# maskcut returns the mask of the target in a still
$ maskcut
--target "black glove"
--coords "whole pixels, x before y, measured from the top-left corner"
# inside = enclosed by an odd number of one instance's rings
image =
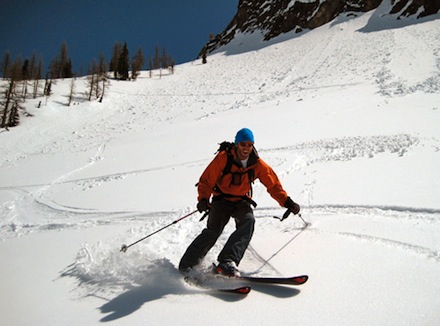
[[[197,208],[200,213],[207,211],[210,209],[210,205],[208,199],[206,199],[204,198],[199,201],[197,205]]]
[[[296,203],[289,197],[285,200],[284,207],[289,209],[292,213],[296,215],[297,214],[300,212],[300,206]]]

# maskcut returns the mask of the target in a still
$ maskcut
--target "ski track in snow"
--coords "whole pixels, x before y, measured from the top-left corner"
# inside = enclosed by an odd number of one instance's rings
[[[421,232],[433,228],[440,229],[440,210],[426,210],[420,209],[416,211],[402,207],[305,207],[303,216],[311,225],[306,227],[296,216],[290,216],[286,221],[278,222],[271,217],[280,214],[280,208],[262,208],[256,209],[257,226],[264,234],[281,233],[286,240],[270,250],[270,255],[259,253],[258,244],[254,245],[254,239],[245,257],[243,268],[250,274],[269,275],[284,274],[272,264],[272,258],[285,255],[296,248],[297,242],[306,237],[312,242],[325,236],[335,239],[367,243],[371,246],[390,250],[400,254],[405,253],[420,258],[440,263],[440,252],[438,248],[438,240],[433,240],[436,246],[428,247],[417,244],[417,239],[406,239],[399,233],[394,234],[393,225],[398,225],[407,232]],[[170,282],[175,282],[175,277],[178,273],[175,267],[179,258],[180,248],[176,248],[182,239],[196,236],[201,226],[194,220],[190,225],[180,225],[173,226],[174,239],[167,243],[155,238],[148,239],[146,244],[140,244],[128,250],[126,259],[109,243],[87,244],[79,251],[76,261],[63,272],[63,276],[76,277],[82,286],[80,293],[96,293],[105,292],[109,287],[116,289],[131,287],[137,284],[151,283],[164,272],[170,275]],[[154,219],[150,223],[129,221],[133,224],[145,224],[131,229],[128,243],[154,231],[171,222],[174,217],[166,218],[167,214],[162,211],[161,215],[168,221]],[[215,260],[215,253],[219,251],[231,230],[229,229],[221,237],[205,260],[206,270],[209,270],[210,262]],[[383,234],[368,234],[368,224],[378,221],[383,225]],[[342,225],[351,231],[339,231],[337,225]],[[148,251],[152,247],[156,247],[155,252]],[[281,230],[279,223],[283,223]]]
[[[209,160],[196,161],[166,166],[117,173],[87,178],[75,179],[75,173],[85,169],[102,158],[105,148],[103,143],[83,167],[77,168],[45,185],[25,185],[21,187],[1,187],[1,191],[14,191],[17,200],[1,205],[2,214],[10,217],[4,220],[0,230],[3,240],[43,230],[62,230],[68,228],[87,228],[101,225],[131,223],[137,224],[149,217],[165,219],[176,212],[136,212],[124,211],[106,212],[61,205],[53,201],[45,195],[50,189],[60,184],[72,183],[85,191],[109,182],[114,182],[128,176],[152,172],[161,169],[170,169],[204,163]],[[285,164],[286,159],[284,153],[288,153],[290,157],[297,157],[294,164],[279,173],[280,175],[287,174],[292,170],[299,174],[303,168],[315,163],[333,161],[345,161],[360,158],[372,158],[386,152],[402,156],[416,146],[420,145],[421,139],[407,134],[362,137],[347,137],[332,139],[323,139],[280,148],[260,149],[260,154],[271,158],[274,167]],[[110,264],[106,259],[116,259],[109,253],[99,259],[90,257],[97,255],[102,256],[99,251],[103,249],[102,245],[97,248],[84,247],[78,254],[77,261],[65,275],[71,275],[80,279],[82,283],[94,284],[94,287],[135,283],[145,273],[143,269],[134,272],[111,270],[111,275],[94,274],[98,270],[105,269],[104,264]],[[430,209],[413,209],[409,207],[370,207],[339,205],[316,207],[312,205],[306,208],[310,212],[308,216],[313,220],[321,215],[359,214],[363,216],[416,220],[423,224],[434,224],[437,228],[440,221],[440,210]],[[349,238],[360,241],[367,241],[375,245],[387,246],[397,250],[404,250],[440,261],[438,249],[423,247],[400,240],[395,240],[357,232],[329,232],[334,236]],[[250,251],[254,266],[261,266],[256,272],[263,268],[268,273],[280,273],[251,246]],[[133,231],[138,237],[160,227],[159,222],[153,222],[143,233],[144,227]],[[309,229],[299,230],[293,239],[304,231],[318,236],[327,230],[313,227]],[[21,215],[27,216],[25,212],[33,212],[34,216],[27,222],[16,221],[14,217]],[[309,179],[309,184],[305,184],[303,192],[312,192],[314,181]],[[256,209],[257,218],[266,215],[265,210]],[[39,187],[38,191],[32,193],[24,189],[31,187]],[[143,264],[145,270],[151,267],[147,264]],[[157,254],[166,256],[167,251]],[[155,265],[157,261],[153,259],[151,263]]]
[[[116,182],[128,176],[135,176],[160,170],[166,170],[205,164],[210,160],[202,160],[170,165],[85,178],[75,179],[75,174],[88,168],[103,157],[106,144],[102,144],[84,166],[75,169],[61,176],[47,184],[35,185],[26,185],[10,187],[0,187],[0,191],[11,191],[17,194],[16,200],[2,204],[1,211],[11,217],[3,221],[2,229],[4,234],[9,233],[3,230],[13,231],[25,229],[31,232],[33,223],[24,222],[22,227],[19,220],[15,220],[12,216],[18,216],[15,210],[40,212],[38,222],[35,227],[44,228],[44,221],[60,220],[60,225],[69,226],[72,222],[72,217],[76,217],[74,223],[79,223],[78,216],[87,225],[86,221],[96,220],[100,223],[109,223],[110,216],[113,223],[120,217],[126,218],[145,215],[141,212],[105,212],[78,207],[73,207],[60,204],[50,199],[50,190],[55,191],[58,184],[71,184],[85,191],[98,187],[106,183]],[[384,152],[393,153],[399,156],[405,155],[412,147],[420,145],[420,138],[406,134],[390,135],[363,137],[348,137],[333,139],[323,139],[285,147],[259,150],[260,154],[270,158],[275,169],[279,166],[283,166],[292,157],[296,158],[293,165],[278,172],[281,177],[285,174],[289,174],[292,170],[296,173],[301,173],[303,168],[316,163],[334,161],[346,161],[358,158],[371,158]],[[311,179],[304,186],[303,193],[312,193],[315,180]],[[32,192],[25,189],[38,187],[38,190]],[[163,215],[159,211],[157,215]],[[14,236],[13,232],[8,236]],[[288,154],[287,159],[284,154]],[[62,219],[67,216],[67,220]]]

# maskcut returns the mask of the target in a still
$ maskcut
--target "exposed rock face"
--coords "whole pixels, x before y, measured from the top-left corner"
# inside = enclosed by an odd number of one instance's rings
[[[400,13],[399,18],[417,15],[417,18],[421,18],[429,15],[436,14],[440,9],[440,1],[436,0],[392,0],[392,9],[390,13],[393,14]]]
[[[414,16],[418,18],[437,13],[440,9],[440,0],[239,0],[237,13],[223,32],[218,35],[206,45],[202,51],[210,52],[229,42],[233,39],[236,32],[247,33],[251,33],[256,30],[261,30],[264,36],[264,40],[269,40],[281,34],[292,31],[300,32],[306,29],[313,29],[331,21],[342,13],[356,15],[356,13],[366,12],[375,9],[384,1],[389,1],[391,9],[389,15],[396,15],[396,19],[403,19],[410,16]]]

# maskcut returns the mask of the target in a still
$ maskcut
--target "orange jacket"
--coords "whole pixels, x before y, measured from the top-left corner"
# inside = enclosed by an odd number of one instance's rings
[[[233,201],[241,199],[239,197],[246,196],[250,192],[251,186],[247,170],[254,169],[254,179],[259,179],[261,183],[265,186],[269,194],[283,207],[288,196],[281,184],[276,174],[271,167],[260,158],[258,156],[254,150],[250,155],[247,168],[243,168],[240,161],[236,155],[235,148],[231,152],[234,157],[234,164],[232,164],[230,173],[223,175],[223,170],[227,163],[227,152],[223,151],[218,154],[207,167],[199,179],[198,188],[198,200],[205,199],[210,199],[211,195],[220,195],[221,193],[234,196],[238,198],[231,197],[226,198]],[[234,173],[238,173],[242,181],[238,184],[233,184],[233,177]],[[222,193],[215,191],[214,189],[216,185]]]

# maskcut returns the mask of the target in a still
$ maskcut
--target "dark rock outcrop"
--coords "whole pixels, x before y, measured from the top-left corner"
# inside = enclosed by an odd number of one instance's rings
[[[390,1],[390,15],[395,15],[397,19],[403,19],[414,16],[420,18],[437,13],[440,9],[440,1],[436,0],[330,0],[320,1],[276,0],[239,0],[238,9],[236,14],[223,32],[219,34],[205,46],[202,52],[210,52],[228,43],[233,39],[237,32],[244,33],[251,33],[258,30],[263,32],[263,36],[266,41],[285,33],[292,31],[298,32],[315,28],[323,25],[333,20],[339,15],[343,13],[356,16],[359,13],[366,12],[375,9],[384,1]]]

